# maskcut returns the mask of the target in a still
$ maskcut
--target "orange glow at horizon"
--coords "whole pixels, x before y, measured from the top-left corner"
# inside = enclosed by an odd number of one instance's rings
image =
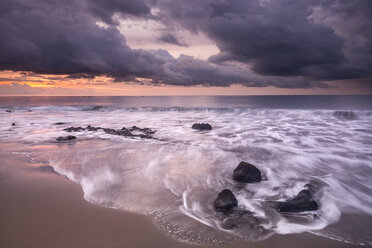
[[[114,96],[139,96],[162,95],[286,95],[339,94],[372,94],[372,87],[370,83],[358,83],[349,81],[327,82],[332,88],[293,89],[281,88],[277,88],[272,86],[266,87],[247,87],[240,85],[233,85],[229,87],[178,86],[162,85],[151,85],[148,79],[138,79],[143,84],[132,82],[114,82],[113,79],[105,76],[98,76],[94,78],[71,78],[66,75],[47,75],[24,72],[0,71],[0,95],[29,95],[62,96],[70,95],[97,96],[101,95]]]

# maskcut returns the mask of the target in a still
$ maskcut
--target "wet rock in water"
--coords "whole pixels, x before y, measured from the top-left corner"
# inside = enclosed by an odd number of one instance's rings
[[[63,129],[64,131],[71,132],[78,132],[86,130],[85,129],[81,127],[71,127]]]
[[[237,222],[235,218],[228,218],[224,219],[221,225],[222,228],[228,230],[230,230],[237,226],[238,223]]]
[[[133,131],[137,131],[141,132],[146,135],[151,135],[156,133],[156,131],[149,128],[140,128],[136,126],[133,126],[129,129],[132,133]]]
[[[121,129],[116,131],[116,135],[124,136],[128,137],[130,136],[134,136],[129,129],[128,129],[124,127]]]
[[[12,113],[12,111],[10,110],[6,110],[7,113]]]
[[[212,126],[210,124],[206,123],[196,123],[192,125],[192,129],[203,130],[212,130]]]
[[[240,182],[249,183],[254,183],[259,182],[262,180],[261,171],[253,165],[249,163],[243,161],[241,162],[240,162],[238,166],[234,169],[233,174],[233,180]]]
[[[93,127],[89,125],[86,127],[86,130],[91,131],[96,131],[102,128],[98,127]]]
[[[57,122],[53,124],[57,125],[63,125],[67,123],[64,122]]]
[[[357,118],[357,117],[353,111],[335,111],[333,114],[333,116],[339,119],[344,120],[356,120]]]
[[[223,189],[218,195],[218,196],[214,202],[214,207],[216,211],[225,213],[229,212],[232,208],[237,206],[238,204],[238,202],[236,198],[232,192],[228,189]]]
[[[103,131],[108,134],[117,135],[117,131],[115,129],[107,128],[103,128]]]
[[[291,199],[285,202],[281,202],[277,203],[274,207],[280,212],[296,212],[313,211],[318,209],[318,204],[313,198],[312,194],[310,190],[301,190],[298,195]]]
[[[56,140],[59,141],[67,141],[74,140],[77,138],[75,136],[69,135],[67,136],[62,136],[57,138]]]
[[[14,123],[12,123],[11,126],[16,126],[16,124]]]
[[[89,131],[95,131],[102,130],[106,133],[112,135],[116,135],[126,137],[137,137],[149,139],[154,139],[151,135],[157,132],[149,128],[139,128],[135,126],[131,128],[126,128],[124,127],[120,129],[107,128],[95,127],[89,125],[85,128],[81,127],[70,127],[63,129],[64,131],[71,132],[78,132],[86,130]],[[132,131],[138,132],[133,134]]]

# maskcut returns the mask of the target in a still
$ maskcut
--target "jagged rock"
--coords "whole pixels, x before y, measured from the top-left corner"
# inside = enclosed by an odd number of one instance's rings
[[[230,230],[237,226],[237,223],[236,218],[227,218],[225,219],[224,219],[221,225],[222,228],[228,230]]]
[[[218,196],[214,202],[214,206],[215,210],[221,212],[226,213],[232,209],[232,208],[237,206],[238,204],[238,202],[236,198],[232,192],[228,189],[223,189],[218,195]]]
[[[12,123],[11,126],[16,126],[16,124],[14,123]]]
[[[96,131],[102,128],[98,127],[93,127],[89,125],[86,127],[86,130],[91,131]]]
[[[149,128],[138,128],[137,126],[133,126],[129,129],[132,133],[134,131],[138,131],[148,135],[151,135],[156,133],[156,131]]]
[[[86,130],[85,129],[81,127],[70,127],[63,129],[64,131],[71,132],[78,132]]]
[[[89,131],[95,131],[102,130],[106,133],[112,135],[116,135],[126,137],[137,137],[149,139],[154,139],[151,135],[157,132],[149,128],[139,128],[135,126],[131,128],[126,128],[124,127],[120,129],[104,128],[98,127],[94,127],[89,125],[85,128],[81,127],[70,127],[63,129],[64,131],[71,132],[78,132],[86,130]],[[134,134],[133,134],[132,131],[138,132]]]
[[[203,130],[212,130],[212,126],[210,124],[206,123],[196,123],[192,125],[192,129]]]
[[[235,181],[247,183],[253,183],[260,182],[262,179],[261,175],[261,171],[253,165],[249,163],[243,161],[241,162],[240,162],[238,166],[234,169],[233,174],[233,178]]]
[[[301,190],[298,195],[291,199],[287,201],[283,202],[278,202],[274,207],[280,212],[298,212],[309,211],[313,211],[318,209],[318,204],[313,198],[312,194],[310,190]]]
[[[76,139],[76,137],[71,135],[67,135],[69,136],[62,136],[57,138],[56,140],[59,141],[67,141]]]

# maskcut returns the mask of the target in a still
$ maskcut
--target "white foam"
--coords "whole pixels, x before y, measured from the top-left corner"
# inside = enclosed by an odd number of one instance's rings
[[[219,191],[225,188],[233,189],[241,208],[254,212],[254,218],[258,218],[267,231],[282,234],[305,232],[315,232],[337,222],[344,213],[372,215],[372,198],[370,193],[372,186],[372,156],[370,152],[372,141],[372,115],[362,111],[353,112],[359,117],[355,120],[346,121],[335,118],[332,111],[245,109],[240,108],[230,109],[141,108],[123,109],[105,109],[99,112],[83,111],[85,107],[33,107],[33,112],[17,111],[11,114],[0,113],[0,141],[5,142],[17,142],[35,146],[30,155],[49,163],[56,171],[81,185],[86,199],[94,203],[143,213],[156,212],[165,219],[187,232],[197,232],[201,229],[193,222],[186,225],[184,217],[191,218],[204,225],[220,230],[223,219],[213,210],[213,201]],[[271,201],[283,201],[295,196],[306,184],[315,182],[322,189],[315,194],[320,204],[320,210],[304,216],[302,221],[286,216],[272,214],[266,204]],[[75,145],[49,143],[57,137],[70,134],[63,131],[64,127],[88,125],[112,128],[136,126],[153,128],[158,131],[154,136],[160,140],[134,140],[107,134],[102,131],[71,133],[79,138]],[[262,170],[267,180],[257,184],[250,184],[242,188],[236,187],[231,177],[232,170],[242,160],[255,164]],[[242,237],[268,237],[259,233],[256,225],[241,224],[227,234]],[[213,130],[209,132],[200,132],[190,128],[194,122],[207,122],[212,124]],[[328,234],[332,238],[342,235],[342,230],[335,234]],[[53,124],[62,121],[68,123],[59,127]],[[13,122],[17,123],[14,128],[9,125]],[[318,218],[310,218],[315,213]],[[249,236],[249,231],[255,235]]]

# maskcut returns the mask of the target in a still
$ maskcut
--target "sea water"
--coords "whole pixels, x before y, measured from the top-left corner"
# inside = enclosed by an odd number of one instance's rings
[[[275,234],[287,234],[307,232],[342,241],[364,245],[372,245],[372,96],[211,96],[175,97],[0,97],[0,143],[17,143],[19,152],[25,154],[33,161],[46,163],[58,173],[77,183],[82,187],[85,199],[94,204],[150,215],[156,224],[174,238],[191,243],[214,243],[238,240],[256,241],[266,239]],[[293,214],[280,214],[273,207],[273,202],[287,200],[297,195],[309,183],[316,188],[315,197],[319,204],[319,210]],[[236,226],[232,229],[226,229],[224,224],[229,216],[214,211],[213,202],[222,189],[230,189],[236,196],[240,209],[254,213],[235,218]],[[66,133],[63,128],[89,125],[103,128],[146,127],[156,131],[152,139],[131,138],[107,134],[103,130]],[[263,172],[263,182],[251,184],[240,184],[232,181],[232,171],[242,160],[253,164]],[[209,123],[213,127],[211,131],[200,131],[190,128],[195,123]],[[77,141],[65,142],[55,142],[58,136],[75,135]],[[56,125],[57,121],[65,124]]]

